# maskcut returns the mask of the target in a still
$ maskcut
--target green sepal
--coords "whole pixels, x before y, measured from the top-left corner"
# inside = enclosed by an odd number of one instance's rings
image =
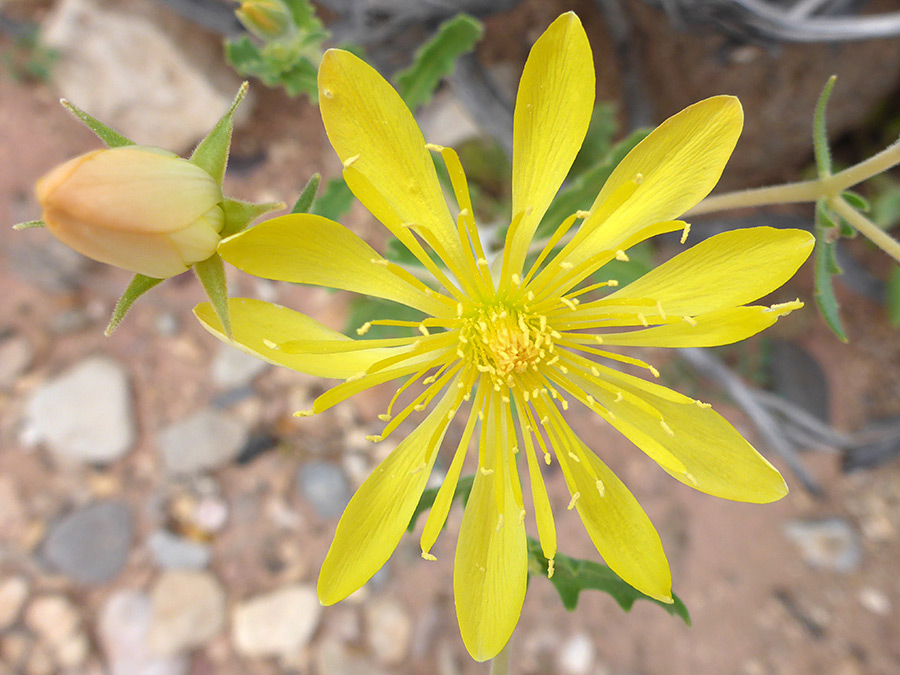
[[[16,231],[20,231],[28,229],[41,228],[46,226],[44,220],[34,220],[13,224],[12,229]]]
[[[123,135],[106,125],[65,99],[60,99],[60,103],[66,110],[80,121],[86,126],[109,148],[121,147],[131,145],[135,145],[135,143]]]
[[[827,104],[832,92],[837,76],[833,74],[826,83],[815,107],[813,126],[813,139],[815,159],[819,177],[823,178],[831,175],[832,171],[831,154],[827,137],[825,113]]]
[[[824,202],[820,200],[816,206],[815,232],[816,242],[814,253],[814,298],[820,313],[828,326],[838,339],[844,342],[849,342],[840,318],[839,305],[833,289],[833,276],[842,273],[835,256],[835,223],[828,212]]]
[[[352,208],[354,195],[342,178],[336,178],[328,181],[323,192],[314,203],[312,213],[334,220],[338,220]]]
[[[411,111],[430,101],[441,79],[452,73],[460,56],[471,51],[484,32],[484,28],[480,21],[464,13],[460,14],[442,23],[436,34],[417,51],[412,65],[396,74],[394,80],[397,86],[397,90]]]
[[[867,214],[871,209],[870,202],[860,194],[850,190],[846,190],[841,193],[842,198],[854,208]]]
[[[629,611],[636,600],[645,600],[655,603],[670,614],[681,618],[687,625],[691,625],[691,619],[687,608],[681,599],[673,593],[673,603],[665,603],[641,593],[623,580],[607,566],[593,561],[578,559],[557,553],[554,559],[554,574],[549,579],[559,594],[565,608],[572,612],[576,607],[582,590],[598,590],[609,594],[625,612]],[[529,572],[533,575],[547,578],[549,562],[543,555],[540,544],[535,538],[528,537]]]
[[[308,213],[312,207],[321,181],[321,175],[318,173],[314,173],[306,184],[291,210],[291,213]]]
[[[243,82],[228,110],[204,139],[198,145],[194,150],[189,159],[193,163],[207,172],[221,186],[224,179],[230,147],[233,128],[233,118],[237,107],[245,97],[248,89],[248,82]]]
[[[266,213],[285,208],[285,204],[280,202],[254,203],[225,197],[222,205],[225,216],[223,228],[219,235],[223,239],[244,230],[255,220]]]
[[[115,305],[110,321],[105,331],[105,335],[108,337],[114,332],[134,303],[139,297],[163,281],[164,279],[150,277],[140,274],[135,274],[132,280]]]
[[[232,333],[228,305],[228,294],[224,267],[222,259],[217,253],[209,258],[195,264],[191,267],[203,286],[227,337],[232,339]]]
[[[439,491],[439,487],[429,488],[424,491],[407,527],[407,532],[413,532],[417,521],[421,514],[432,507]],[[475,477],[474,474],[462,477],[458,480],[451,502],[461,499],[464,506],[467,501],[473,485]]]
[[[886,283],[885,294],[885,304],[889,320],[894,327],[900,329],[900,266],[894,266]]]

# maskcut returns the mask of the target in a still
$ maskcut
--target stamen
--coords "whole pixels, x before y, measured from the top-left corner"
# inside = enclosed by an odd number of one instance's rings
[[[680,239],[680,243],[683,244],[685,243],[688,237],[691,227],[690,223],[685,223],[685,225]]]
[[[422,558],[428,561],[435,561],[437,560],[436,556],[428,552],[422,550],[421,554]]]
[[[357,334],[361,336],[366,334],[372,326],[372,322],[366,321],[361,327],[356,330]]]
[[[615,253],[615,259],[624,262],[629,262],[630,259],[624,250],[617,250]]]
[[[605,486],[601,479],[597,478],[595,482],[595,485],[599,494],[601,498],[605,496],[606,492]]]
[[[548,576],[548,579],[552,578],[555,570],[555,559],[551,557],[548,561],[548,568],[547,572]]]
[[[578,500],[581,496],[581,492],[575,492],[571,497],[571,499],[566,509],[572,511],[575,507]]]
[[[354,164],[360,157],[360,154],[359,154],[349,157],[342,162],[344,168],[348,168]]]

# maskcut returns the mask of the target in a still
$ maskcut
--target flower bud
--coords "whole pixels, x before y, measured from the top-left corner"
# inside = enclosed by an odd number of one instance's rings
[[[236,16],[244,27],[254,35],[265,41],[277,40],[290,34],[293,28],[293,19],[289,10],[281,0],[244,0],[235,12]]]
[[[205,171],[191,162],[165,150],[143,146],[131,145],[87,153],[58,166],[37,183],[36,193],[43,210],[43,220],[52,234],[72,248],[90,258],[154,278],[167,278],[185,271],[193,264],[207,259],[215,253],[224,224],[223,197],[220,185]]]

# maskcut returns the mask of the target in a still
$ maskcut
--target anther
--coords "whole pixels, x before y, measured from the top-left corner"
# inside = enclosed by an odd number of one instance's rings
[[[552,578],[555,570],[555,561],[552,557],[548,561],[548,571],[547,569],[548,579]]]
[[[583,219],[589,217],[590,213],[590,211],[582,210],[577,210],[575,214],[576,218]]]
[[[609,287],[617,287],[619,284],[618,280],[612,279],[611,279],[606,282]]]
[[[381,266],[388,267],[390,263],[389,262],[388,260],[381,258],[371,258],[370,263]]]
[[[425,323],[419,323],[418,328],[419,332],[424,336],[429,336],[430,334],[427,328],[424,324]]]
[[[624,250],[617,250],[615,254],[615,259],[624,262],[628,262],[630,259]]]
[[[660,420],[660,425],[666,433],[670,436],[674,436],[674,432],[667,424],[664,420]]]
[[[544,458],[545,464],[549,466],[551,464],[552,458],[549,452],[545,452],[543,456]]]
[[[597,344],[603,344],[604,341],[602,336],[600,335],[596,335],[595,334],[594,339]]]
[[[488,469],[484,467],[480,467],[479,470],[482,475],[487,476],[488,476],[494,473],[494,469]]]
[[[657,301],[656,306],[657,310],[659,314],[664,321],[667,317],[665,312],[662,307],[661,301]]]
[[[685,223],[685,227],[684,227],[680,241],[681,245],[685,243],[688,237],[691,227],[690,223]]]
[[[376,435],[368,435],[364,438],[371,442],[376,443],[381,442],[384,438],[380,435],[374,434]]]
[[[595,484],[597,490],[601,497],[605,497],[605,486],[601,479],[597,478]]]
[[[426,143],[425,146],[426,149],[436,152],[441,152],[446,148],[438,144],[430,143]]]
[[[571,497],[571,499],[567,507],[567,510],[573,510],[577,502],[581,495],[580,492],[575,492]]]
[[[581,462],[580,458],[573,452],[568,450],[567,454],[571,459],[577,463]]]
[[[624,398],[623,392],[621,391],[617,391],[616,393],[616,397],[614,402],[617,403],[622,402]]]
[[[357,334],[361,336],[367,333],[370,329],[372,325],[371,322],[366,321],[361,327],[356,330]]]
[[[435,561],[438,559],[434,555],[428,552],[423,550],[421,554],[422,558],[428,561]]]
[[[643,313],[639,313],[638,312],[637,317],[640,322],[644,327],[648,327],[650,325],[649,324],[646,318]]]
[[[344,168],[349,168],[353,164],[360,158],[359,154],[349,157],[342,162]]]
[[[390,421],[392,415],[388,414],[384,413],[385,414],[379,414],[378,417],[379,420],[386,422]]]
[[[660,373],[659,372],[656,368],[649,364],[648,368],[654,378],[658,378],[660,377]]]
[[[281,347],[276,343],[268,339],[263,339],[263,344],[268,348],[273,350],[277,350]]]
[[[695,327],[697,324],[697,322],[693,317],[689,316],[684,316],[683,318],[690,326]]]
[[[293,417],[310,417],[316,414],[313,410],[300,410],[293,413]]]

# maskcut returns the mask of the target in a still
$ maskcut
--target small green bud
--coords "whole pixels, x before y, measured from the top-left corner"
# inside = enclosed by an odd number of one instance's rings
[[[265,41],[279,40],[288,36],[293,32],[294,28],[293,18],[290,11],[281,0],[244,0],[235,13],[242,25],[252,34]]]

